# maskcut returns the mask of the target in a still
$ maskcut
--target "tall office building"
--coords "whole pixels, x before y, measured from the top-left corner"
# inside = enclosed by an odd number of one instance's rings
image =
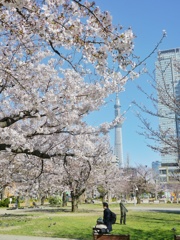
[[[177,111],[177,100],[180,100],[180,74],[176,67],[177,62],[180,62],[180,48],[171,49],[158,52],[158,58],[156,64],[156,77],[158,100],[158,114],[164,117],[159,117],[159,126],[162,132],[168,132],[168,136],[172,136],[172,144],[176,144],[178,149],[179,149],[180,131],[180,112]],[[161,156],[161,161],[160,174],[160,178],[162,182],[169,182],[171,177],[176,169],[180,158],[180,155],[178,151],[172,150],[174,149],[163,141],[162,140],[161,147],[166,149],[170,152]],[[172,101],[176,98],[176,102]]]
[[[152,169],[156,178],[159,178],[159,169],[161,166],[161,162],[159,161],[153,161],[152,164]]]
[[[116,157],[116,160],[119,166],[119,167],[123,167],[123,156],[122,139],[122,124],[117,124],[115,127],[115,144],[114,153]],[[118,97],[118,94],[116,94],[116,99],[114,107],[115,109],[115,117],[120,117],[120,101]]]

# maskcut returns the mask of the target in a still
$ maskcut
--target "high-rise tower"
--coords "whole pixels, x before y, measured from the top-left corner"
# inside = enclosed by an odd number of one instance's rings
[[[114,153],[116,157],[116,160],[119,165],[119,167],[123,167],[123,156],[122,139],[122,124],[117,124],[115,127],[115,144]],[[115,110],[115,117],[120,117],[120,106],[121,108],[119,97],[118,99],[118,94],[116,94],[116,101],[114,106]]]
[[[178,139],[174,141],[172,145],[176,143],[179,145],[180,133],[180,114],[176,105],[180,98],[180,76],[175,64],[180,62],[180,48],[174,48],[176,49],[171,49],[158,52],[158,59],[156,63],[156,78],[158,94],[158,112],[160,116],[164,116],[159,118],[159,124],[161,131],[165,132],[168,131],[169,136],[172,136],[172,139]],[[170,146],[163,141],[162,140],[161,147],[168,149],[169,147],[169,154],[165,154],[161,156],[162,165],[160,169],[160,178],[162,182],[169,182],[171,178],[171,173],[175,170],[180,158],[180,147],[177,146],[178,151],[172,152]]]

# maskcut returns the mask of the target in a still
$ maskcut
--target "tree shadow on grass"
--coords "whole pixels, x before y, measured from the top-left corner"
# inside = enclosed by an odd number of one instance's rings
[[[180,209],[178,210],[174,209],[170,210],[162,209],[153,210],[153,209],[148,211],[152,212],[156,212],[167,213],[180,214]]]
[[[59,208],[34,208],[24,209],[25,212],[36,212],[51,213],[55,213],[60,212],[69,213],[73,212],[71,211],[71,207],[69,208],[61,208],[57,207]],[[75,213],[90,213],[95,212],[93,213],[98,213],[98,210],[94,209],[90,210],[83,209],[79,209],[81,210],[77,210],[79,211]],[[102,212],[101,210],[100,212]]]
[[[29,216],[26,214],[15,214],[11,213],[13,214],[4,214],[0,215],[0,218],[4,218],[17,217],[25,217]]]
[[[32,208],[34,209],[30,208],[32,209],[27,209],[24,211],[29,212],[38,212],[49,213],[64,212],[71,212],[71,210],[69,209],[55,208],[50,209],[52,208],[44,209],[45,208],[40,209],[42,208]]]

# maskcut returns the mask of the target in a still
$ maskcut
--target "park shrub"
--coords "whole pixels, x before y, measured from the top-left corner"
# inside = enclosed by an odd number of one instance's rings
[[[8,206],[10,202],[9,198],[7,198],[0,201],[0,207],[8,207]]]
[[[11,203],[13,204],[17,202],[17,197],[11,196],[13,197],[7,198],[0,201],[0,207],[8,207],[10,203],[10,198],[11,198]]]
[[[52,205],[61,205],[62,200],[60,200],[62,199],[57,196],[53,196],[48,199],[51,206]]]

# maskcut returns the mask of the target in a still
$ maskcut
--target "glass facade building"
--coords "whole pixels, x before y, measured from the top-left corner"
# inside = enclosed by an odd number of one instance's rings
[[[180,102],[178,103],[180,100],[180,73],[177,67],[178,64],[180,64],[180,48],[174,48],[176,49],[171,49],[158,52],[158,58],[156,64],[156,79],[158,99],[159,127],[162,133],[166,134],[165,137],[167,137],[168,141],[172,141],[170,144],[165,141],[162,141],[161,148],[165,149],[166,153],[161,155],[161,162],[162,164],[160,168],[160,177],[162,181],[167,182],[169,178],[168,175],[169,172],[173,172],[173,169],[176,169],[180,158],[179,150],[180,128]],[[170,147],[174,145],[174,148]]]
[[[159,161],[153,161],[152,164],[152,168],[154,172],[158,177],[159,175],[159,169],[161,166],[161,162]]]

